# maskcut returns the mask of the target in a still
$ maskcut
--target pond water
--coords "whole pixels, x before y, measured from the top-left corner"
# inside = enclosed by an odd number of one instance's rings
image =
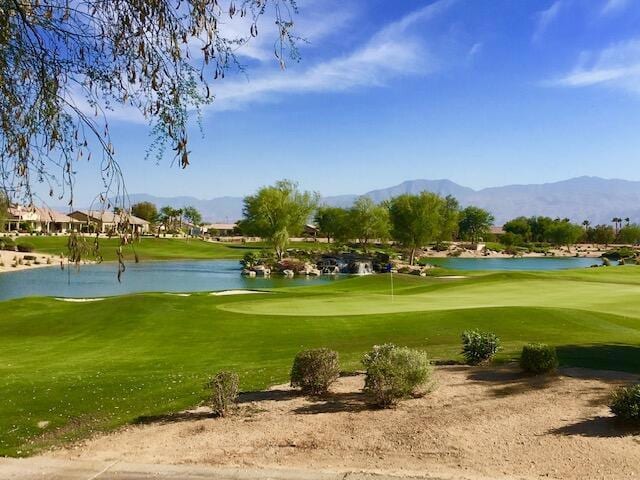
[[[598,258],[554,257],[532,257],[528,258],[435,258],[427,260],[429,263],[451,269],[466,270],[554,270],[576,268],[585,268],[594,265],[602,265],[602,260]]]
[[[129,263],[120,283],[118,283],[115,263],[82,266],[79,271],[75,268],[62,270],[58,267],[50,267],[0,274],[0,300],[30,296],[81,297],[98,297],[118,295],[139,292],[182,292],[211,291],[233,289],[259,289],[283,286],[315,285],[336,280],[333,276],[311,277],[307,278],[303,276],[289,279],[278,276],[270,278],[248,278],[240,275],[240,266],[238,260],[213,260],[211,261],[174,261]]]
[[[174,261],[129,263],[120,283],[116,279],[116,265],[112,263],[82,266],[79,271],[74,268],[62,270],[58,267],[51,267],[0,274],[0,300],[30,296],[81,297],[99,297],[141,292],[187,292],[235,289],[257,289],[318,284],[334,281],[347,276],[296,277],[291,279],[278,276],[270,278],[248,278],[240,275],[240,266],[237,260],[212,260],[208,261]],[[440,258],[429,259],[430,263],[452,269],[467,270],[551,270],[588,267],[602,264],[601,259],[569,258]]]

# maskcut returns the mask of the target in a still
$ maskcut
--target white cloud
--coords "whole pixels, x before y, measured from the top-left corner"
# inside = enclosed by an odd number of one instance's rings
[[[536,14],[536,26],[532,37],[532,41],[536,42],[540,39],[547,29],[558,17],[565,4],[565,0],[555,0],[547,9],[540,11]]]
[[[482,52],[484,46],[482,42],[477,42],[472,45],[468,52],[469,59],[470,58],[472,58],[478,55]]]
[[[250,102],[271,100],[275,95],[308,92],[317,92],[340,91],[362,86],[383,86],[390,78],[419,73],[426,74],[441,68],[441,63],[431,51],[420,35],[414,35],[414,30],[433,19],[446,10],[454,3],[449,0],[442,0],[417,10],[379,30],[365,44],[346,55],[326,60],[304,69],[291,69],[284,72],[275,72],[271,70],[261,75],[257,74],[255,79],[247,79],[240,81],[228,78],[214,86],[215,100],[212,105],[213,110],[219,111],[238,108]]]
[[[602,8],[601,14],[606,15],[611,14],[618,13],[623,10],[632,3],[628,0],[606,0],[606,1]]]
[[[600,85],[624,90],[640,94],[640,38],[618,43],[599,51],[593,52],[582,52],[576,66],[569,72],[561,77],[545,83],[545,85],[567,87],[586,87]]]

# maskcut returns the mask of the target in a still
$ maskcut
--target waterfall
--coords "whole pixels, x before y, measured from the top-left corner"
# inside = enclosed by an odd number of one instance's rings
[[[372,270],[370,263],[366,262],[355,262],[355,264],[357,268],[356,274],[359,275],[368,275],[373,273]]]

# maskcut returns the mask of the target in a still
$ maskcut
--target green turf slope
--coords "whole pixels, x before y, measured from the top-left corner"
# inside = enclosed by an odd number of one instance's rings
[[[487,274],[460,280],[446,280],[394,275],[396,295],[391,303],[388,275],[350,279],[320,286],[282,289],[269,294],[233,297],[202,294],[187,297],[159,294],[131,295],[87,303],[70,303],[47,298],[32,298],[0,302],[0,455],[25,455],[46,446],[197,404],[205,395],[204,384],[208,376],[222,368],[240,372],[243,390],[257,389],[286,380],[294,354],[305,347],[327,346],[339,350],[344,369],[358,368],[361,355],[374,344],[392,342],[426,349],[433,358],[458,359],[460,331],[475,327],[494,331],[504,340],[500,360],[516,359],[522,344],[533,340],[557,345],[562,364],[640,372],[640,267],[617,268],[567,272]],[[38,428],[38,422],[50,422],[46,429]]]

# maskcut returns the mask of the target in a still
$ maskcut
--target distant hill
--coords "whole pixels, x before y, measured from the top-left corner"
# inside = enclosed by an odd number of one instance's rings
[[[494,187],[477,190],[459,185],[449,180],[412,180],[384,189],[373,190],[363,194],[379,202],[404,193],[418,193],[422,191],[429,191],[445,196],[450,194],[456,197],[463,206],[474,205],[490,210],[496,218],[496,224],[501,224],[510,219],[520,215],[544,215],[554,217],[566,217],[576,222],[588,219],[593,223],[609,223],[612,217],[629,217],[640,224],[640,182],[615,179],[606,179],[595,177],[579,177],[563,181],[551,183]],[[207,221],[235,221],[242,217],[242,197],[221,197],[208,200],[203,200],[192,197],[157,197],[146,194],[135,194],[130,196],[132,202],[151,201],[160,207],[166,205],[177,208],[187,205],[192,205],[199,209]],[[359,194],[323,197],[322,202],[327,205],[350,206]]]

